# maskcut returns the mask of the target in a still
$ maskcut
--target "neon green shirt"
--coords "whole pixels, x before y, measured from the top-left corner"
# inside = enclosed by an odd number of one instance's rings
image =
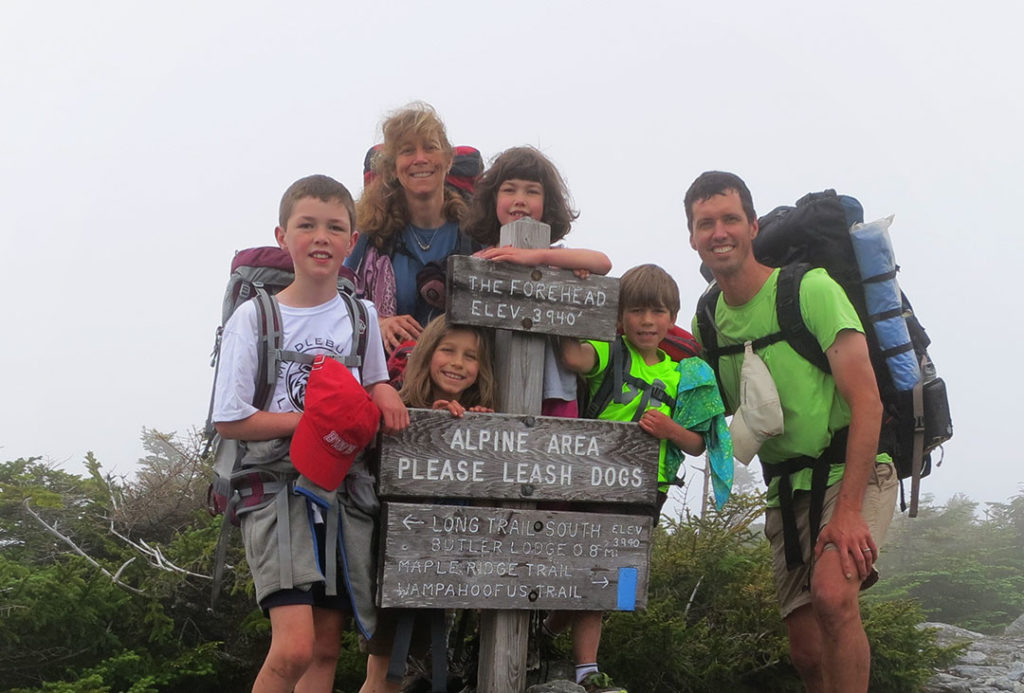
[[[659,382],[663,385],[667,395],[675,401],[680,376],[676,362],[659,349],[660,361],[649,366],[627,338],[622,337],[630,355],[630,375],[645,382],[653,384]],[[603,379],[604,372],[608,367],[610,343],[588,340],[596,352],[597,362],[594,368],[586,376],[591,397],[595,394]],[[598,414],[597,419],[615,421],[632,421],[643,394],[638,391],[631,401],[621,405],[613,400]],[[665,463],[667,441],[661,439],[659,449],[659,488],[667,489],[668,478]],[[673,412],[669,405],[652,400],[647,409],[655,408],[671,418]],[[623,391],[627,391],[628,386],[624,382]]]
[[[797,354],[784,339],[757,351],[775,380],[784,415],[784,433],[763,443],[757,455],[763,463],[770,463],[804,455],[818,458],[830,443],[833,433],[849,425],[850,409],[838,392],[833,378]],[[821,268],[807,271],[800,284],[800,303],[803,320],[824,351],[830,347],[841,330],[852,329],[863,332],[860,320],[841,287]],[[775,308],[779,269],[775,269],[755,297],[742,306],[728,306],[720,295],[714,316],[720,345],[739,344],[780,331]],[[738,405],[738,384],[743,358],[741,354],[721,356],[719,370],[728,410],[734,411]],[[793,489],[810,490],[812,470],[805,469],[791,475]],[[768,487],[768,506],[778,506],[778,479],[774,479]],[[842,478],[845,465],[835,464],[831,467],[828,484],[832,485]]]

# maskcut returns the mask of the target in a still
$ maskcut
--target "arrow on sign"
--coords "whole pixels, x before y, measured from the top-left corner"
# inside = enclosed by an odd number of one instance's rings
[[[410,526],[417,525],[422,525],[426,523],[424,521],[416,520],[412,514],[406,516],[403,520],[403,524],[407,530],[412,528]]]
[[[598,580],[592,580],[592,584],[599,584],[602,588],[606,588],[610,583],[609,579],[605,576]]]

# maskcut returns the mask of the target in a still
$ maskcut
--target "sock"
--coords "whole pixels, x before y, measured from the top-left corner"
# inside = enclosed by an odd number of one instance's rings
[[[596,662],[592,663],[580,664],[575,667],[576,684],[580,684],[587,675],[598,671],[598,667]]]

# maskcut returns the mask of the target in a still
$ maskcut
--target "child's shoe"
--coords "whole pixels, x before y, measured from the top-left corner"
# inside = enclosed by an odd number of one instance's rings
[[[627,693],[626,689],[615,685],[607,674],[600,672],[592,672],[583,678],[579,685],[583,687],[587,693]]]

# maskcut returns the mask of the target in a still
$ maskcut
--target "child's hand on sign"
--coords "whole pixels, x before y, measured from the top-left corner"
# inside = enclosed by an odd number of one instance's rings
[[[669,416],[655,409],[647,409],[638,421],[640,428],[659,440],[668,440],[685,453],[692,455],[699,455],[703,453],[705,448],[704,440],[702,435],[687,429],[672,420]]]
[[[432,405],[432,409],[437,410],[447,409],[454,417],[461,418],[466,411],[481,413],[494,413],[493,409],[477,405],[467,409],[456,400],[436,400]]]

